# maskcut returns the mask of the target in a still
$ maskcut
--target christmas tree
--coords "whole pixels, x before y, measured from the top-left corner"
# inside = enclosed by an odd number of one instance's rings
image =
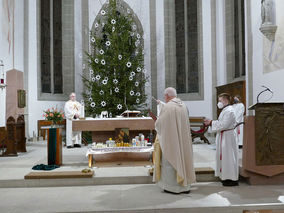
[[[91,53],[87,53],[89,68],[89,76],[84,76],[83,80],[85,88],[83,95],[85,103],[86,115],[95,117],[103,111],[107,111],[113,115],[119,115],[126,110],[141,110],[145,105],[147,97],[145,93],[145,83],[147,82],[146,71],[144,68],[143,36],[139,33],[130,10],[122,11],[124,9],[119,7],[116,0],[110,0],[106,9],[100,11],[100,18],[95,24],[95,30],[90,32]]]

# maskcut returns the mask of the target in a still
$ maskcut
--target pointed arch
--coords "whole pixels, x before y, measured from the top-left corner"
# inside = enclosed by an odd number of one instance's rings
[[[131,7],[124,1],[122,0],[116,0],[117,7],[117,11],[125,16],[130,14],[131,15],[134,22],[137,27],[137,31],[142,37],[142,45],[144,48],[144,31],[141,23],[138,17]],[[95,33],[96,23],[100,22],[98,21],[103,21],[105,18],[101,13],[103,10],[106,11],[109,4],[108,3],[104,3],[101,8],[92,25],[91,32],[94,33]]]

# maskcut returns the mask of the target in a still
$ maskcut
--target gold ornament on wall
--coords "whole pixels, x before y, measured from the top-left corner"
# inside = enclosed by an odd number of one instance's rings
[[[18,104],[18,108],[22,108],[26,107],[26,91],[24,90],[18,90],[17,92]]]

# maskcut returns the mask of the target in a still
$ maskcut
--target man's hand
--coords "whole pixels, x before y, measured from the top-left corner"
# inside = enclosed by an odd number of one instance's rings
[[[206,126],[210,126],[212,124],[212,120],[208,119],[204,119],[204,123]]]
[[[156,101],[157,104],[160,104],[162,102],[160,100],[156,99],[152,96],[152,99]]]

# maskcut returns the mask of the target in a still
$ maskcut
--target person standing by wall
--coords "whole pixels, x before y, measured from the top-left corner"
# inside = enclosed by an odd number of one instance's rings
[[[242,104],[240,95],[236,95],[235,97],[234,95],[234,102],[233,107],[235,111],[235,115],[237,124],[239,124],[243,122],[244,121],[244,117],[245,107],[243,103]],[[241,124],[242,125],[238,125],[235,129],[237,140],[238,146],[241,148],[243,144],[243,125]]]

